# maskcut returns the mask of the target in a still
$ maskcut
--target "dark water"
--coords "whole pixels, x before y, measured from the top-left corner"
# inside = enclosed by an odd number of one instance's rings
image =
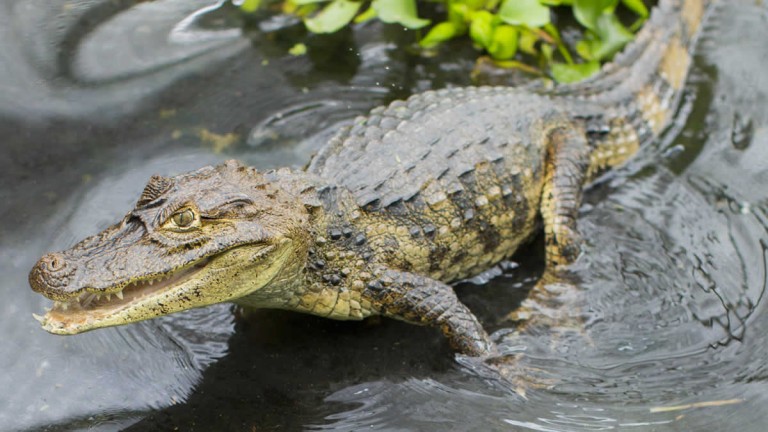
[[[768,208],[768,8],[750,0],[722,4],[706,28],[678,122],[665,138],[588,192],[579,227],[587,240],[586,252],[573,271],[584,294],[574,307],[588,320],[583,334],[543,335],[518,338],[503,335],[512,325],[504,320],[542,270],[541,253],[536,244],[515,257],[517,265],[485,285],[461,285],[460,294],[510,353],[520,354],[520,375],[529,381],[525,399],[511,391],[509,383],[492,380],[455,362],[441,337],[434,331],[391,321],[344,323],[266,310],[247,320],[236,320],[226,304],[135,325],[67,337],[50,336],[30,317],[49,303],[28,289],[26,273],[41,253],[66,247],[117,220],[131,205],[152,173],[173,174],[234,157],[261,168],[303,164],[333,130],[372,107],[420,90],[468,83],[469,59],[446,63],[411,56],[398,48],[410,40],[398,30],[371,26],[325,38],[309,38],[310,55],[296,58],[285,53],[303,35],[300,25],[274,17],[244,26],[229,9],[211,1],[157,0],[153,2],[10,0],[0,3],[0,221],[0,430],[240,430],[432,430],[637,431],[765,430],[768,398],[768,314],[763,299],[766,284]],[[472,54],[454,46],[458,60]]]

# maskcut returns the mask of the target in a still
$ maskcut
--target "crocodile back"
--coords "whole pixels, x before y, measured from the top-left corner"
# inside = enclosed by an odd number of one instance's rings
[[[361,117],[331,140],[312,160],[306,170],[348,190],[362,216],[353,223],[361,225],[370,244],[387,265],[408,269],[442,280],[449,281],[467,277],[510,255],[535,230],[543,183],[547,130],[566,118],[549,98],[511,88],[497,87],[468,87],[425,92],[374,110],[366,117]]]
[[[353,193],[361,207],[385,208],[399,201],[412,200],[418,194],[431,189],[429,184],[440,183],[439,189],[451,193],[464,189],[461,178],[472,172],[478,164],[487,163],[497,168],[499,172],[518,173],[539,165],[544,154],[535,129],[528,126],[545,121],[552,111],[552,105],[547,98],[509,88],[495,87],[471,87],[428,91],[374,110],[366,117],[358,117],[352,126],[341,131],[311,161],[308,171],[345,187]]]

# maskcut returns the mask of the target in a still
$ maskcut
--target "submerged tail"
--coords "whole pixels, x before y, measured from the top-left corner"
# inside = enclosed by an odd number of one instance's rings
[[[605,65],[600,73],[586,81],[556,88],[553,94],[565,99],[588,100],[602,106],[607,114],[608,130],[596,131],[591,138],[596,148],[592,160],[590,171],[592,177],[606,168],[620,164],[636,152],[641,145],[655,138],[668,127],[677,107],[691,64],[692,52],[705,16],[713,0],[660,0],[634,41],[610,63]]]

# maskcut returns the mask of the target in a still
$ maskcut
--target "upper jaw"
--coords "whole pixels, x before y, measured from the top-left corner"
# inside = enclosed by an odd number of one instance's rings
[[[192,268],[205,266],[210,261],[209,257],[204,257],[189,264],[175,268],[138,275],[132,278],[109,282],[98,280],[76,283],[80,287],[61,290],[50,287],[35,290],[47,298],[54,301],[56,305],[86,306],[94,300],[100,300],[103,296],[107,301],[113,296],[120,298],[124,297],[126,291],[142,286],[152,286],[158,283],[163,284]],[[88,279],[94,279],[97,274]]]

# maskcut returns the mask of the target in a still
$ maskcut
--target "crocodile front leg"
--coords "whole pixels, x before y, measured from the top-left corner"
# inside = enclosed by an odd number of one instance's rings
[[[491,355],[496,349],[480,323],[470,310],[458,300],[452,287],[434,279],[411,273],[392,270],[383,270],[378,277],[368,284],[363,295],[376,307],[379,314],[415,324],[439,327],[447,338],[452,348],[462,354],[475,357]]]

